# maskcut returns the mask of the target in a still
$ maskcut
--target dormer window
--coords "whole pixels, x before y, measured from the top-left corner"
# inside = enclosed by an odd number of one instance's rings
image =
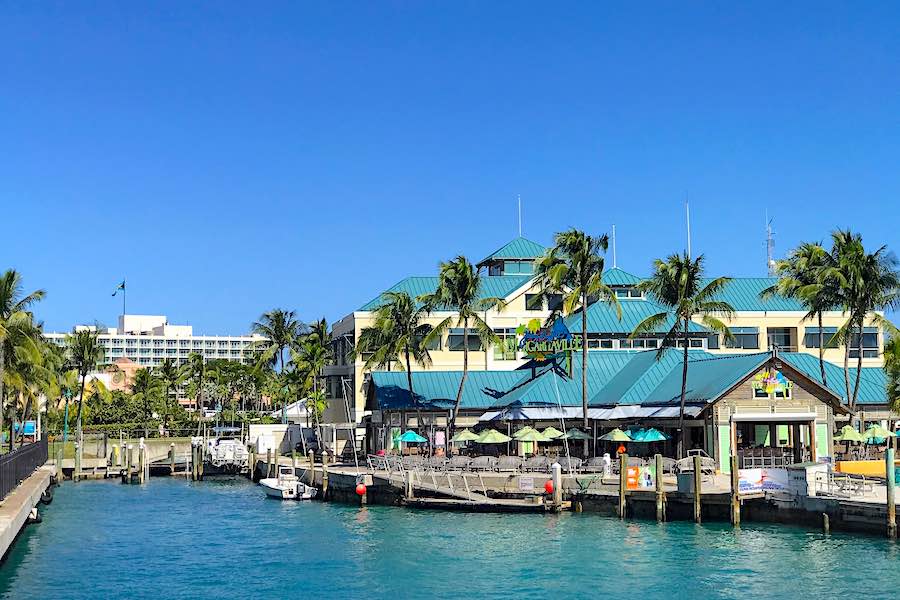
[[[632,287],[619,287],[614,289],[617,298],[621,300],[626,299],[642,299],[644,296],[643,292],[640,289]]]

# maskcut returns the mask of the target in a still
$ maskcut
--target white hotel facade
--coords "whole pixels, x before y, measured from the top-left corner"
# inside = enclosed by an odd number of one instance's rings
[[[192,325],[170,325],[165,315],[123,315],[118,318],[118,327],[100,330],[99,339],[105,351],[105,363],[112,363],[121,358],[127,358],[143,368],[159,366],[166,358],[174,360],[176,364],[184,364],[191,353],[200,353],[205,360],[222,359],[248,364],[253,361],[252,343],[265,339],[257,335],[228,336],[194,335]],[[63,346],[66,333],[44,333],[45,339]],[[75,330],[94,326],[76,326]]]

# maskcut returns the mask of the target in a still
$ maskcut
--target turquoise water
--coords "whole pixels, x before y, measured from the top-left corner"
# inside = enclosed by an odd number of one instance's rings
[[[817,533],[786,527],[745,525],[738,534],[721,524],[623,522],[590,514],[549,516],[446,513],[383,507],[360,508],[322,502],[283,502],[267,499],[259,488],[242,479],[196,482],[159,478],[142,487],[108,482],[86,482],[58,487],[54,502],[43,510],[44,522],[27,528],[0,569],[0,595],[4,598],[201,598],[398,597],[544,597],[549,595],[660,598],[685,597],[758,598],[787,595],[804,598],[888,596],[876,592],[900,587],[900,547],[877,537]]]

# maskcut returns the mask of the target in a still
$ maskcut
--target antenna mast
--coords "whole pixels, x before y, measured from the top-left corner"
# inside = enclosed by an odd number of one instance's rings
[[[614,223],[612,226],[612,250],[613,264],[613,268],[617,268],[616,240],[616,226]]]
[[[519,237],[522,237],[522,214],[521,195],[517,193],[518,211],[518,233]]]
[[[774,258],[775,244],[774,235],[775,233],[772,227],[774,219],[769,219],[768,212],[766,209],[766,239],[767,261],[767,272],[769,277],[774,277],[776,274],[776,263]]]
[[[691,236],[690,219],[690,215],[689,202],[686,195],[685,201],[686,219],[687,241],[687,255],[689,259],[691,256]]]

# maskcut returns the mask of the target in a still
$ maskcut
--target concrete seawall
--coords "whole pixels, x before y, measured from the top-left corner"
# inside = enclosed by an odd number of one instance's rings
[[[55,471],[55,467],[45,465],[39,468],[31,475],[19,484],[0,504],[0,556],[5,557],[9,549],[26,523],[33,508],[37,506],[43,493],[51,486],[51,477]]]

